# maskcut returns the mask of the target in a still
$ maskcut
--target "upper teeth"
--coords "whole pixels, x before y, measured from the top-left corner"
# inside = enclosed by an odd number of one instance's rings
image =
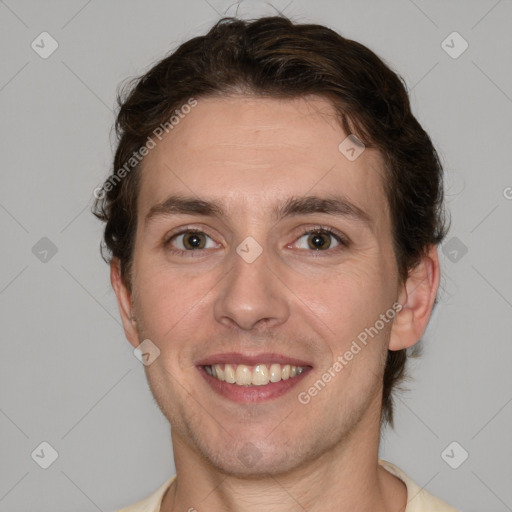
[[[284,365],[274,363],[269,365],[263,364],[258,364],[254,366],[249,366],[241,364],[234,365],[226,364],[206,365],[205,369],[208,374],[222,381],[238,385],[265,385],[271,382],[277,382],[281,380],[286,380],[301,374],[305,368],[300,366]]]

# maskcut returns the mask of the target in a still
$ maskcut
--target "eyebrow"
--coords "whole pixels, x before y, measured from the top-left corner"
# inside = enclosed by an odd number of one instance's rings
[[[368,213],[341,195],[322,197],[311,195],[310,196],[292,197],[274,207],[272,211],[273,217],[276,221],[295,216],[317,214],[324,214],[351,219],[366,224],[372,231],[373,225],[373,220]],[[158,217],[162,217],[182,214],[200,216],[219,217],[228,217],[220,202],[213,200],[208,200],[180,195],[171,195],[162,202],[151,207],[144,220],[145,224]]]

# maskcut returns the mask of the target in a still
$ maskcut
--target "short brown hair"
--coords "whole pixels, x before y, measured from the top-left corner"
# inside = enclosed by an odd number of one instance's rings
[[[394,250],[401,283],[405,282],[410,270],[414,268],[432,244],[439,245],[448,230],[444,216],[442,166],[430,138],[412,114],[405,82],[372,51],[358,42],[347,39],[325,26],[314,24],[297,24],[282,15],[248,21],[232,18],[221,18],[207,34],[187,41],[141,76],[136,78],[125,91],[118,94],[119,110],[115,124],[118,141],[111,175],[103,185],[92,212],[105,223],[104,242],[109,253],[105,260],[119,259],[124,283],[131,289],[131,268],[137,220],[137,201],[140,165],[133,157],[157,128],[167,121],[174,111],[190,99],[241,92],[269,97],[292,98],[309,95],[321,96],[331,101],[347,134],[353,134],[368,147],[379,149],[385,163],[386,177],[383,184],[391,215]],[[405,376],[407,353],[403,350],[389,351],[384,373],[381,422],[393,424],[393,407],[391,391]],[[114,184],[112,179],[120,168],[126,169],[121,180]]]

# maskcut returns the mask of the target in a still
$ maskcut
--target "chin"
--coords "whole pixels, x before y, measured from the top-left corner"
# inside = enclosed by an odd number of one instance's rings
[[[275,438],[271,441],[263,436],[259,439],[254,435],[236,440],[228,436],[220,442],[210,444],[202,435],[195,445],[195,451],[214,468],[225,475],[241,479],[248,478],[252,479],[265,478],[287,474],[301,467],[332,448],[325,435],[322,440],[318,439],[307,445],[303,442],[297,442],[304,436],[297,436],[287,435],[282,438]]]
[[[242,479],[246,478],[249,479],[267,478],[270,476],[276,476],[288,473],[298,466],[301,462],[296,456],[292,457],[286,453],[278,453],[276,450],[263,453],[255,446],[251,442],[234,449],[230,454],[222,453],[224,454],[216,453],[209,457],[209,462],[216,467],[217,470],[229,476]]]

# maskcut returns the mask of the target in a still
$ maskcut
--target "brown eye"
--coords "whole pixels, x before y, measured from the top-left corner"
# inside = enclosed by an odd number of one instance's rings
[[[336,233],[324,228],[318,228],[316,229],[310,229],[304,232],[302,236],[298,239],[297,246],[301,249],[307,249],[315,251],[324,252],[330,249],[336,248],[338,246],[347,246],[348,244]],[[332,241],[333,239],[335,241],[334,246]]]
[[[186,249],[202,249],[205,245],[204,234],[193,232],[189,232],[184,235],[183,240],[183,244]]]
[[[330,248],[331,242],[328,238],[333,236],[325,233],[313,233],[309,235],[307,240],[310,248],[316,250],[325,249]]]
[[[190,252],[196,250],[201,250],[207,248],[214,248],[215,246],[212,240],[208,246],[208,241],[212,239],[202,231],[189,230],[185,230],[171,237],[168,241],[166,245],[170,246],[171,250],[186,252]]]

